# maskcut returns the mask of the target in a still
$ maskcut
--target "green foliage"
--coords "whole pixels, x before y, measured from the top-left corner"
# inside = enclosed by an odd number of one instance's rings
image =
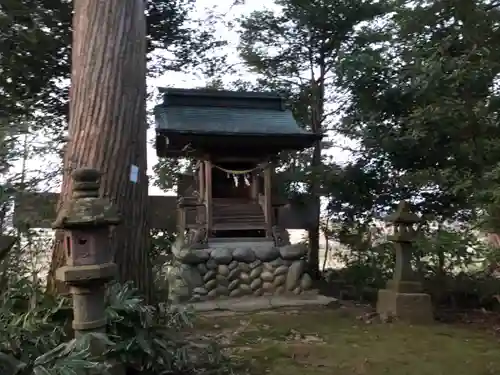
[[[107,334],[88,334],[68,341],[69,323],[71,312],[66,299],[56,299],[32,287],[32,283],[20,281],[2,293],[0,301],[0,368],[5,375],[84,375],[89,368],[105,375],[114,364],[119,363],[130,373],[152,374],[222,374],[229,371],[228,362],[213,342],[204,343],[187,340],[182,330],[191,326],[193,316],[187,311],[167,305],[155,307],[145,305],[136,290],[127,285],[112,284],[108,292],[106,306],[106,313],[108,321]],[[95,355],[91,349],[97,345],[104,350],[102,355]]]
[[[153,170],[155,174],[156,178],[154,184],[162,189],[162,190],[167,191],[172,190],[176,188],[179,181],[179,175],[181,174],[193,172],[196,161],[192,159],[182,158],[162,158],[153,166]]]
[[[360,159],[339,167],[325,175],[324,191],[328,200],[327,209],[327,214],[335,218],[342,228],[349,231],[358,229],[358,225],[368,231],[367,225],[375,218],[379,218],[389,213],[392,203],[401,198],[400,193],[394,189],[393,185],[387,183],[390,178],[390,171],[375,166],[368,160]]]
[[[498,289],[500,285],[498,278],[498,261],[500,253],[498,248],[492,247],[478,237],[476,232],[468,226],[442,225],[433,227],[425,225],[420,226],[420,234],[417,238],[413,255],[413,267],[419,280],[423,282],[424,290],[432,295],[435,305],[444,305],[455,308],[477,308],[481,307],[489,309],[499,308]],[[334,253],[334,259],[343,263],[343,267],[336,270],[326,270],[323,278],[334,288],[332,281],[341,282],[349,298],[362,298],[367,296],[372,302],[376,302],[376,295],[371,292],[384,287],[393,274],[395,265],[395,254],[393,246],[390,242],[385,241],[381,232],[372,230],[364,226],[360,226],[357,231],[345,228],[335,232],[339,234],[339,240],[348,247],[348,251]]]
[[[482,268],[482,263],[491,250],[489,246],[478,239],[477,234],[470,230],[470,228],[457,228],[442,226],[436,229],[421,228],[421,230],[426,229],[418,239],[415,245],[418,251],[416,255],[419,259],[418,270],[424,277],[430,277],[448,274],[455,274],[462,272],[472,271],[476,272]]]
[[[344,266],[340,271],[338,269],[339,277],[349,285],[354,286],[357,290],[361,290],[366,286],[380,288],[384,286],[386,281],[391,278],[394,270],[395,262],[395,254],[390,243],[383,241],[383,234],[376,228],[371,227],[367,224],[360,224],[356,225],[346,225],[332,232],[332,236],[342,244],[349,250],[332,254],[335,261],[341,262]]]
[[[87,337],[66,342],[65,338],[64,325],[57,324],[54,320],[55,316],[67,302],[63,299],[57,302],[49,296],[41,294],[39,290],[32,289],[30,283],[20,281],[2,294],[0,301],[0,334],[2,338],[0,345],[0,368],[3,374],[9,375],[70,374],[84,374],[86,369],[93,368],[101,371],[105,371],[105,366],[91,356],[88,346],[89,342]],[[36,302],[30,306],[31,300]]]
[[[69,77],[69,47],[71,39],[71,2],[63,0],[33,0],[27,1],[7,0],[2,2],[0,16],[0,48],[3,52],[0,58],[0,64],[2,71],[0,80],[2,117],[14,118],[27,116],[38,110],[48,114],[56,114],[64,116],[66,102],[63,97],[67,93],[67,89],[60,89],[59,80]]]
[[[358,157],[380,173],[380,182],[392,190],[396,201],[402,197],[414,198],[420,212],[433,219],[442,220],[455,218],[470,219],[478,206],[489,205],[497,188],[493,176],[498,158],[497,93],[495,79],[500,72],[497,54],[500,35],[496,27],[500,14],[496,8],[483,1],[474,4],[441,2],[431,3],[421,1],[411,4],[403,2],[383,24],[368,25],[354,42],[349,53],[342,56],[337,83],[345,89],[350,99],[341,122],[337,130],[348,137],[358,140],[360,147]]]
[[[150,261],[152,265],[152,269],[154,288],[157,295],[157,301],[163,301],[168,300],[169,283],[168,280],[168,268],[172,262],[172,256],[171,245],[175,242],[176,234],[169,233],[159,230],[151,230],[151,236],[150,240],[151,248],[149,253]]]
[[[181,330],[191,326],[193,317],[188,311],[167,305],[161,305],[157,307],[145,306],[136,291],[127,285],[121,286],[116,284],[110,288],[107,311],[109,338],[116,343],[110,349],[107,356],[125,364],[127,368],[141,374],[223,374],[229,370],[227,361],[213,342],[205,343],[193,342],[186,339]]]

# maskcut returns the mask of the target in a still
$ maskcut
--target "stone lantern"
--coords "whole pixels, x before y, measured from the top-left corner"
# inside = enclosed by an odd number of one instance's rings
[[[397,317],[401,319],[416,323],[425,323],[433,321],[432,305],[430,295],[423,293],[422,285],[417,279],[411,264],[412,254],[414,249],[413,245],[416,235],[413,225],[419,222],[420,218],[415,214],[411,212],[408,202],[402,201],[395,212],[387,217],[386,221],[393,224],[394,233],[387,238],[393,242],[396,254],[396,263],[393,278],[387,282],[386,288],[378,291],[377,312],[381,315]]]
[[[55,277],[68,285],[73,298],[73,327],[76,337],[86,332],[103,332],[106,326],[105,311],[105,285],[114,278],[117,272],[117,267],[113,262],[109,243],[110,227],[119,224],[119,218],[113,205],[109,200],[99,197],[100,173],[93,169],[79,169],[74,171],[72,175],[73,183],[72,195],[67,204],[60,211],[53,225],[54,229],[64,230],[64,245],[67,261],[66,265],[58,269]]]

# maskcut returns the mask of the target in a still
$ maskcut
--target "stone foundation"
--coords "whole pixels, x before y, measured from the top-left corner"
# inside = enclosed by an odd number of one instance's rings
[[[299,295],[311,288],[312,282],[310,275],[305,272],[307,248],[304,244],[287,245],[276,247],[272,241],[248,242],[213,243],[205,248],[199,248],[202,246],[187,247],[178,243],[173,246],[174,264],[169,273],[170,299],[176,302],[207,300],[211,299],[250,296],[294,294]]]
[[[423,293],[403,293],[388,289],[382,289],[378,291],[377,310],[377,314],[394,317],[410,323],[419,324],[426,324],[434,322],[432,304],[430,295]]]

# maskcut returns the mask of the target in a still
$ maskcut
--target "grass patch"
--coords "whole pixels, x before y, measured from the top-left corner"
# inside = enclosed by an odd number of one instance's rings
[[[491,334],[464,328],[437,324],[430,326],[410,326],[404,323],[382,324],[375,323],[369,324],[347,316],[340,310],[320,310],[290,313],[278,312],[267,314],[239,315],[224,317],[201,318],[197,326],[198,331],[213,335],[227,346],[234,357],[240,359],[250,370],[250,374],[261,375],[269,371],[272,375],[312,374],[351,375],[487,375],[500,373],[500,342]]]

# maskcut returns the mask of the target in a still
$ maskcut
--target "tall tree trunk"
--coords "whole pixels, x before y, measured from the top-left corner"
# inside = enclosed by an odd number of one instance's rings
[[[309,229],[308,234],[309,249],[308,264],[309,271],[314,280],[318,280],[322,277],[319,266],[320,238],[320,203],[320,182],[318,176],[318,171],[322,164],[321,153],[322,149],[321,140],[317,140],[314,145],[313,154],[311,165],[314,173],[310,185],[310,191],[315,207],[315,223],[314,227]],[[312,73],[312,104],[311,102],[312,114],[311,119],[312,131],[318,135],[322,133],[322,125],[324,113],[324,102],[325,94],[324,83],[326,71],[325,58],[323,57],[322,62],[319,67],[320,69],[319,78],[316,82]]]
[[[319,280],[321,276],[319,265],[320,237],[320,197],[319,197],[317,176],[313,176],[310,187],[310,192],[315,208],[315,224],[308,232],[309,251],[308,258],[308,267],[310,273],[314,280]],[[317,141],[314,146],[311,166],[316,173],[317,168],[321,165],[321,142]]]
[[[117,206],[123,221],[112,233],[112,249],[119,271],[120,282],[133,281],[146,298],[150,301],[152,279],[148,251],[149,228],[147,221],[148,184],[146,172],[147,166],[146,147],[147,143],[146,104],[146,24],[143,0],[75,0],[74,5],[69,135],[69,140],[65,151],[63,184],[58,209],[67,201],[71,188],[70,172],[75,168],[90,167],[100,170],[103,174],[101,181],[101,194],[111,199]],[[54,280],[55,270],[66,262],[60,232],[56,237],[48,283],[48,289],[57,292],[64,291],[64,287]],[[139,168],[138,180],[135,184],[130,179],[131,164]]]

